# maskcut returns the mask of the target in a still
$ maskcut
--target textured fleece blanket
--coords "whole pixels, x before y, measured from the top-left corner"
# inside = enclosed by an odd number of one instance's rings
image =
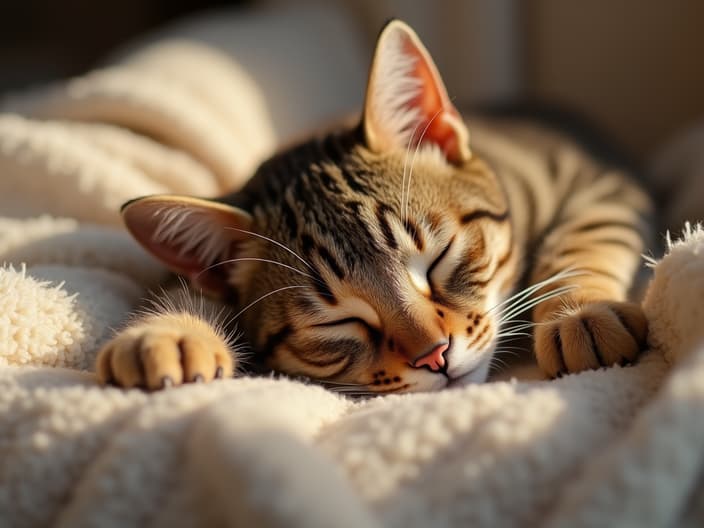
[[[99,387],[91,368],[96,350],[148,290],[163,282],[166,271],[138,248],[120,228],[117,210],[122,201],[138,195],[166,191],[208,195],[237,184],[274,143],[264,104],[242,70],[211,49],[196,44],[174,43],[155,46],[113,67],[6,104],[0,123],[0,257],[6,264],[0,271],[0,526],[260,526],[264,527],[487,526],[702,526],[704,516],[704,231],[690,228],[658,263],[643,305],[651,324],[650,349],[635,366],[589,372],[550,382],[513,380],[423,394],[389,396],[360,402],[300,382],[262,378],[223,380],[154,393]]]

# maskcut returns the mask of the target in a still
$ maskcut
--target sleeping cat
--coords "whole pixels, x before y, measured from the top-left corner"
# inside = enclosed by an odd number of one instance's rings
[[[498,340],[534,329],[534,351],[539,367],[550,377],[634,361],[645,339],[647,323],[639,307],[625,300],[649,233],[650,199],[621,171],[605,165],[560,134],[522,120],[469,118],[469,129],[450,100],[432,59],[414,32],[401,21],[392,21],[381,31],[371,67],[361,124],[307,141],[264,162],[243,189],[215,201],[183,196],[149,196],[126,203],[122,212],[129,231],[150,252],[199,288],[232,303],[239,312],[237,322],[260,368],[313,379],[360,394],[438,390],[458,382],[482,382],[486,378]],[[152,389],[234,375],[236,357],[221,331],[197,315],[173,310],[143,316],[111,340],[99,353],[96,370],[104,382]],[[533,322],[515,321],[515,315],[531,307]],[[522,280],[528,288],[515,293]]]

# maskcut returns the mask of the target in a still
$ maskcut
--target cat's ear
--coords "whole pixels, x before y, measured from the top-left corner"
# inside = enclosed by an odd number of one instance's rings
[[[174,271],[187,277],[197,286],[214,295],[221,295],[227,291],[227,266],[217,264],[236,256],[241,242],[248,235],[242,232],[251,229],[252,217],[243,210],[214,201],[183,196],[169,195],[156,195],[135,199],[125,204],[121,211],[126,226],[135,239],[148,251]]]
[[[469,146],[469,134],[458,112],[451,103],[442,80],[432,59],[416,34],[409,26],[398,20],[393,20],[384,27],[379,37],[373,59],[366,93],[363,120],[363,125],[367,146],[376,153],[398,148],[406,149],[415,147],[421,138],[423,143],[437,144],[451,163],[460,164],[471,157]]]

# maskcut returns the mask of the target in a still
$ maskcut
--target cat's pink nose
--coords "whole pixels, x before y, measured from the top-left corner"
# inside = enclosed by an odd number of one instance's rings
[[[444,354],[449,347],[449,343],[447,341],[434,345],[430,352],[423,355],[413,363],[413,367],[417,368],[424,367],[428,367],[431,371],[436,372],[442,370],[446,364]]]

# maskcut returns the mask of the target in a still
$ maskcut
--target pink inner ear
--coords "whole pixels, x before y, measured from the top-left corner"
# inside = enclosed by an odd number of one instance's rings
[[[224,265],[214,266],[203,266],[197,259],[193,252],[182,252],[182,245],[175,244],[167,246],[148,242],[141,244],[151,253],[173,271],[187,278],[192,284],[214,296],[223,295],[227,280],[228,267]],[[234,254],[235,248],[231,247],[227,254]]]
[[[416,136],[420,138],[422,133],[422,142],[434,144],[439,146],[449,161],[455,163],[462,161],[463,155],[459,141],[465,138],[459,138],[455,123],[461,122],[461,117],[449,100],[433,66],[429,64],[423,54],[407,35],[404,39],[404,52],[416,58],[413,76],[420,80],[422,88],[417,96],[407,103],[410,108],[417,108],[420,112],[421,120],[417,128]],[[415,137],[413,143],[417,144]]]
[[[199,287],[212,294],[223,294],[226,289],[228,266],[211,266],[214,262],[204,262],[198,251],[198,247],[184,248],[185,243],[174,237],[164,240],[158,240],[160,224],[163,220],[163,211],[169,204],[162,204],[156,200],[148,198],[129,203],[123,210],[123,218],[128,229],[135,239],[148,251],[172,270],[186,277]],[[223,226],[233,223],[234,215],[209,208],[208,212],[212,219],[212,226],[208,227],[215,233],[223,233]],[[235,253],[237,244],[236,237],[226,236],[220,241],[220,255],[216,262],[222,261]],[[181,222],[182,226],[189,218]]]
[[[145,249],[174,271],[189,277],[203,269],[193,254],[183,253],[181,244],[159,244],[154,239],[154,235],[157,231],[159,223],[158,215],[154,214],[155,210],[151,207],[143,206],[138,202],[128,206],[123,213],[125,224],[132,235]]]
[[[469,146],[469,133],[459,114],[450,101],[441,78],[429,54],[411,28],[397,20],[389,23],[381,33],[374,56],[366,96],[363,122],[367,145],[374,152],[384,152],[390,149],[407,149],[420,143],[436,145],[442,151],[449,162],[459,165],[471,157]]]

